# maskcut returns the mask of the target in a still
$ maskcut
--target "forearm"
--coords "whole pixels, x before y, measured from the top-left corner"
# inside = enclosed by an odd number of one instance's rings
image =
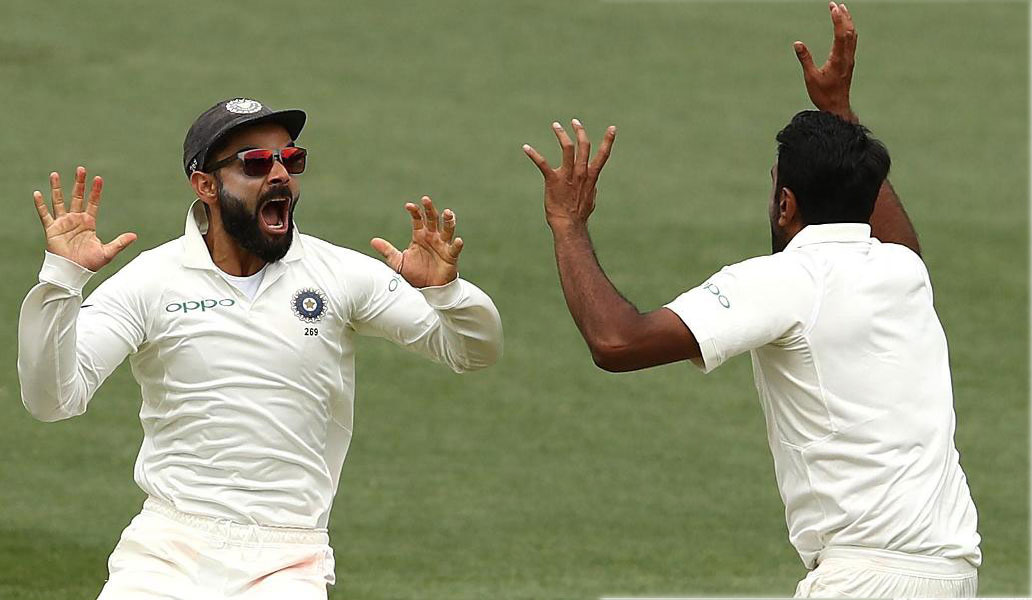
[[[474,285],[460,278],[444,286],[419,289],[427,302],[434,310],[440,322],[438,329],[427,340],[432,354],[456,372],[462,372],[480,369],[492,365],[502,356],[503,338],[501,319],[495,305],[487,295]]]
[[[885,180],[880,189],[870,221],[872,232],[872,236],[885,243],[892,243],[904,245],[920,256],[921,252],[917,234],[903,206],[890,182]]]
[[[601,367],[608,357],[619,353],[630,344],[630,339],[642,316],[635,306],[625,299],[606,276],[597,259],[585,223],[553,226],[555,252],[561,285],[569,311],[588,346],[596,363]]]
[[[93,308],[87,324],[81,317],[82,288],[93,273],[75,264],[48,253],[40,274],[40,283],[31,290],[21,306],[18,334],[18,370],[23,404],[35,418],[45,421],[54,421],[76,416],[85,412],[88,402],[104,380],[135,347],[134,341],[116,332],[118,326],[124,326],[128,318],[112,319],[106,326],[104,312]]]
[[[81,286],[88,276],[83,276],[81,280],[68,286],[42,281],[29,292],[21,307],[18,332],[18,370],[23,404],[31,415],[42,421],[55,421],[82,414],[89,400],[87,388],[77,369],[75,324],[81,302]],[[46,279],[47,268],[45,267],[40,279]]]

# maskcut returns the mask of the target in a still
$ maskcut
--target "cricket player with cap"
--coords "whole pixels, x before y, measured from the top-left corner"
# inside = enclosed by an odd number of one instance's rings
[[[308,152],[296,144],[307,116],[300,110],[274,111],[254,100],[239,98],[217,103],[195,120],[184,141],[183,167],[197,199],[188,211],[184,236],[140,254],[82,301],[81,290],[92,275],[136,239],[128,232],[105,245],[95,235],[103,180],[94,177],[87,197],[85,168],[78,167],[67,207],[58,173],[50,174],[52,213],[39,191],[33,197],[45,232],[46,252],[38,284],[29,292],[20,310],[18,367],[23,403],[35,418],[51,422],[82,414],[104,379],[128,356],[142,393],[143,442],[135,467],[135,481],[148,494],[141,511],[123,533],[109,560],[109,578],[101,599],[325,599],[335,576],[327,532],[329,513],[353,430],[355,334],[383,337],[461,372],[486,367],[499,360],[503,328],[490,297],[458,276],[457,263],[463,244],[455,235],[456,215],[449,209],[439,215],[429,197],[405,206],[412,223],[412,242],[401,252],[381,237],[371,240],[388,264],[298,232],[293,219]]]
[[[560,279],[568,307],[598,366],[610,371],[627,371],[688,359],[708,373],[739,353],[750,352],[791,541],[810,573],[797,586],[796,597],[968,597],[975,596],[980,555],[976,513],[954,443],[955,420],[946,339],[933,307],[932,290],[914,230],[886,177],[891,163],[887,151],[858,121],[850,107],[849,94],[857,36],[847,7],[830,3],[835,38],[828,62],[818,69],[801,41],[794,44],[809,95],[819,111],[799,112],[779,134],[769,205],[773,253],[726,267],[664,307],[643,314],[621,296],[598,265],[586,226],[594,205],[597,179],[615,140],[615,127],[608,128],[596,157],[589,162],[590,144],[582,124],[573,120],[576,145],[558,123],[552,125],[562,149],[562,165],[554,170],[530,145],[523,148],[545,176],[545,213],[553,234]]]

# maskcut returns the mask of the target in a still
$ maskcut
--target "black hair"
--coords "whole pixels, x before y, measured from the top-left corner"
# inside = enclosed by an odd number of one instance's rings
[[[203,172],[211,174],[210,165],[216,162],[216,157],[224,151],[228,146],[231,131],[222,135],[210,148],[207,153],[205,163],[200,169]]]
[[[849,122],[831,113],[811,110],[797,113],[786,127],[777,134],[778,152],[776,175],[777,195],[783,187],[790,189],[795,196],[802,220],[807,224],[820,224],[842,222],[868,223],[873,210],[879,189],[889,172],[891,161],[886,147],[861,125]]]

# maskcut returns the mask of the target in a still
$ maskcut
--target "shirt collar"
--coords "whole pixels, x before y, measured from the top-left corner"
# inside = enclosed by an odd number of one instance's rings
[[[185,228],[185,250],[183,260],[183,265],[190,268],[207,269],[217,269],[211,258],[209,251],[203,236],[207,232],[209,224],[204,203],[197,199],[191,205],[188,211]],[[304,251],[296,224],[294,223],[291,246],[287,253],[280,262],[291,262],[301,259],[304,255]]]
[[[798,232],[787,245],[785,249],[788,250],[806,245],[833,242],[869,242],[871,238],[871,228],[869,224],[861,223],[831,223],[829,224],[808,225]]]

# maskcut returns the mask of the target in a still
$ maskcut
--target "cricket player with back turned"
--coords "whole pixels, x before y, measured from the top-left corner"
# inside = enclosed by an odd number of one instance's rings
[[[569,308],[598,365],[609,371],[626,371],[690,359],[707,373],[739,353],[750,352],[791,540],[810,573],[797,585],[796,597],[972,597],[976,592],[980,554],[976,512],[954,443],[955,418],[945,335],[933,307],[931,286],[914,231],[888,180],[889,152],[860,125],[848,102],[857,36],[847,7],[830,3],[835,38],[828,62],[818,70],[802,42],[794,44],[810,97],[819,111],[799,112],[779,134],[769,209],[773,254],[730,265],[660,309],[643,314],[621,296],[598,265],[586,226],[594,205],[597,179],[615,140],[615,128],[608,128],[596,157],[589,162],[590,145],[583,126],[575,120],[576,145],[557,122],[552,126],[562,148],[562,165],[556,170],[530,145],[523,148],[545,176],[545,213],[552,231],[562,288]]]
[[[197,199],[187,213],[185,235],[139,255],[82,301],[81,292],[88,279],[136,239],[129,232],[104,245],[95,235],[103,180],[95,177],[86,196],[86,170],[79,166],[67,206],[58,173],[51,173],[52,213],[39,191],[33,197],[45,233],[46,253],[38,284],[27,295],[20,314],[18,367],[23,403],[36,419],[54,421],[82,414],[101,383],[128,356],[142,393],[141,420],[145,434],[135,468],[135,481],[147,493],[142,512],[131,521],[109,559],[109,579],[101,593],[101,600],[325,599],[335,571],[327,533],[329,513],[351,437],[354,394],[354,335],[381,336],[461,372],[491,366],[501,355],[502,331],[499,315],[488,295],[458,277],[457,264],[463,241],[455,236],[456,215],[448,209],[439,215],[429,197],[405,207],[412,219],[412,241],[403,252],[378,237],[371,242],[388,264],[298,232],[293,219],[308,152],[295,144],[307,117],[301,110],[273,111],[255,100],[239,98],[218,103],[195,120],[184,141],[183,167]]]

